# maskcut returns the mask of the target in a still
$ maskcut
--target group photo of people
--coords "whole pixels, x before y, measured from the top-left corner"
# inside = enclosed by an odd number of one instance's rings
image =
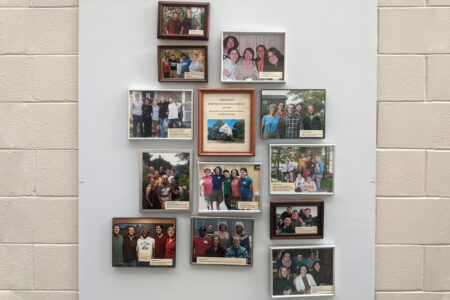
[[[136,267],[166,266],[171,267],[175,267],[176,240],[175,219],[128,219],[114,218],[113,223],[112,248],[112,266]],[[159,261],[163,259],[172,261]]]
[[[129,91],[129,131],[128,129],[129,138],[162,138],[185,139],[192,139],[192,91],[158,90],[149,91],[135,90]]]
[[[300,249],[272,249],[272,276],[273,280],[272,291],[272,295],[276,296],[285,295],[333,294],[333,248]]]
[[[192,263],[203,264],[232,264],[251,265],[252,253],[253,220],[249,219],[211,218],[202,218],[196,217],[192,219]],[[242,258],[237,262],[227,263],[227,258]],[[224,258],[224,260],[216,259],[218,258]],[[210,261],[208,258],[212,258]]]
[[[333,193],[333,171],[334,147],[330,146],[315,146],[311,147],[305,146],[281,146],[271,145],[271,192],[304,193]]]
[[[262,90],[261,95],[261,130],[260,135],[262,139],[299,138],[324,138],[325,126],[325,90],[320,89],[316,90],[300,90],[292,89],[290,90]]]
[[[294,234],[298,232],[295,228],[302,227],[309,227],[309,229],[316,229],[308,233],[317,233],[318,219],[318,211],[317,207],[313,206],[278,206],[275,211],[276,215],[276,234]]]
[[[183,209],[189,209],[190,191],[190,182],[191,152],[179,152],[166,150],[165,152],[141,152],[142,165],[141,174],[142,189],[141,206],[143,210],[167,209],[176,208],[170,206],[176,204],[177,208],[180,208],[178,204],[181,200],[187,203]]]
[[[196,79],[201,80],[205,79],[206,63],[205,48],[200,46],[196,47],[166,47],[159,46],[160,52],[159,54],[161,59],[160,63],[160,79],[171,81],[182,81],[185,79]]]
[[[218,164],[204,163],[198,163],[198,170],[199,194],[199,212],[237,210],[252,210],[259,211],[260,199],[260,175],[261,163],[255,163],[242,164],[238,163],[222,163]]]
[[[222,67],[222,81],[256,81],[267,80],[265,81],[277,80],[281,81],[285,79],[285,65],[284,61],[285,45],[285,33],[245,33],[223,32]]]
[[[205,36],[205,6],[194,6],[170,5],[164,4],[160,9],[161,11],[159,15],[159,36],[163,38],[165,36],[173,38],[179,36],[179,38],[197,36],[201,37]]]

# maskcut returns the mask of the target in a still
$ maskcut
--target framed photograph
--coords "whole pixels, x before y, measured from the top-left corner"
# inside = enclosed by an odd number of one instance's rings
[[[271,247],[270,256],[270,267],[271,265],[270,280],[272,298],[306,297],[311,296],[334,296],[334,260],[334,245],[312,245],[310,246],[295,246]]]
[[[272,201],[270,204],[270,239],[323,239],[324,217],[324,201],[320,200],[305,200],[303,201]]]
[[[192,150],[141,150],[140,155],[140,205],[141,211],[149,212],[174,211],[178,210],[183,211],[190,211],[191,192],[192,188],[191,184],[192,172]]]
[[[260,83],[282,83],[286,81],[286,32],[248,32],[222,31],[222,40],[221,81],[225,83],[247,82]]]
[[[193,90],[129,90],[128,109],[128,139],[171,139],[190,140],[194,137],[192,128],[193,122]]]
[[[160,1],[158,4],[158,33],[157,37],[161,39],[174,39],[197,40],[208,40],[209,32],[209,3],[203,2],[170,2]]]
[[[324,145],[318,144],[314,145],[292,144],[270,144],[269,158],[271,167],[270,170],[270,194],[283,194],[298,195],[302,194],[315,195],[330,195],[334,193],[334,145]]]
[[[208,63],[207,46],[202,46],[158,46],[158,82],[208,82]]]
[[[255,156],[255,102],[256,90],[251,88],[239,89],[234,88],[232,89],[198,89],[198,155],[209,156]]]
[[[198,209],[199,213],[250,213],[260,213],[260,190],[261,168],[262,164],[259,162],[241,162],[198,162],[198,180],[199,186]]]
[[[231,218],[195,217],[191,217],[191,264],[202,265],[222,265],[245,266],[252,266],[253,258],[254,223],[253,219],[243,218]]]
[[[113,218],[112,239],[112,266],[117,267],[175,267],[176,255],[176,218]]]
[[[276,89],[272,90],[261,90],[261,130],[260,135],[261,139],[282,139],[325,138],[325,103],[326,93],[324,89]]]

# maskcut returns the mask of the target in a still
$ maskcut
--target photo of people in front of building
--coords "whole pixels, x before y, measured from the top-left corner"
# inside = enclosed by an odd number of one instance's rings
[[[229,211],[260,212],[260,179],[261,163],[221,163],[198,163],[198,171],[199,195],[198,208],[199,212],[225,212]]]
[[[285,77],[285,33],[262,33],[222,32],[222,82],[245,81],[284,81]]]
[[[272,296],[289,296],[296,295],[300,296],[317,295],[334,295],[333,253],[335,248],[329,247],[311,248],[303,247],[293,248],[289,247],[284,249],[280,247],[275,247],[271,249],[272,291]]]
[[[191,248],[192,264],[207,264],[230,265],[252,265],[253,219],[211,218],[192,217],[192,237]]]
[[[334,165],[334,146],[313,146],[291,145],[270,145],[271,175],[270,192],[280,194],[313,193],[324,193],[329,194],[333,193]]]
[[[182,81],[186,80],[195,81],[204,81],[206,78],[207,66],[206,47],[200,47],[158,46],[160,59],[159,66],[160,81]]]
[[[314,90],[304,90],[292,89],[288,90],[279,89],[275,90],[261,90],[261,127],[260,137],[263,139],[287,139],[310,138],[325,138],[325,90],[320,89]]]
[[[175,219],[139,219],[113,218],[112,248],[112,265],[118,267],[175,267],[176,240]]]
[[[130,139],[192,139],[192,97],[193,93],[192,90],[179,91],[175,90],[129,90],[129,122],[128,135]]]

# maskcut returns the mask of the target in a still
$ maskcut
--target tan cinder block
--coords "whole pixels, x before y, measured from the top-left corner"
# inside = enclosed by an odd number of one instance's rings
[[[77,56],[35,56],[33,59],[33,96],[35,100],[42,100],[46,101],[51,100],[77,101]]]
[[[432,107],[430,103],[378,103],[378,133],[378,147],[409,148],[427,148],[431,143],[433,136],[431,132],[432,125],[431,112]]]
[[[427,172],[427,195],[431,196],[450,197],[450,187],[448,173],[450,169],[450,151],[428,151]]]
[[[425,192],[425,151],[417,150],[412,150],[408,151],[404,150],[377,150],[377,183],[376,188],[378,196],[423,196]]]
[[[432,121],[432,142],[431,146],[438,149],[441,148],[446,148],[446,149],[450,148],[450,103],[446,102],[447,103],[433,103],[432,106],[431,116],[430,117]]]
[[[422,279],[423,267],[423,248],[420,246],[376,246],[376,262],[375,282],[376,290],[388,291],[391,290],[421,290],[423,285]]]
[[[408,199],[384,198],[382,199],[377,199],[377,219],[376,242],[382,244],[431,244],[450,243],[450,199]],[[417,222],[426,216],[434,216],[431,218],[427,218],[427,222]]]
[[[432,55],[428,57],[428,78],[427,82],[428,88],[428,99],[433,100],[450,100],[450,55]],[[450,31],[447,37],[450,39]]]
[[[439,6],[450,5],[450,0],[428,0],[428,5],[431,6]]]
[[[0,244],[0,289],[31,289],[33,285],[33,245],[10,245]]]
[[[376,294],[376,300],[450,300],[450,293],[437,293],[415,292],[399,292],[391,293],[379,292],[377,293]]]
[[[34,289],[44,289],[67,290],[76,290],[78,287],[78,253],[78,247],[74,245],[34,245]]]
[[[26,7],[30,5],[30,0],[0,0],[0,7]]]
[[[425,100],[425,56],[378,56],[378,101],[396,101],[400,100],[417,101],[421,101]]]
[[[378,3],[379,6],[424,6],[426,5],[426,1],[424,0],[379,0]]]
[[[1,168],[0,177],[0,196],[32,195],[35,189],[35,151],[16,151],[2,150],[0,153],[0,164]]]
[[[20,102],[32,100],[32,58],[25,56],[0,56],[0,101],[13,101]]]
[[[0,148],[7,148],[64,149],[73,149],[77,147],[77,104],[63,103],[19,103],[15,104],[7,103],[0,103],[0,114],[2,117],[0,120]]]
[[[32,6],[35,7],[51,7],[55,6],[59,7],[66,6],[78,6],[79,1],[77,0],[33,0],[32,2]]]
[[[8,198],[4,199],[0,199],[0,224],[3,224],[0,227],[0,242],[21,243],[33,243],[33,229],[31,211],[33,207],[30,207],[33,203],[29,200],[25,198]]]
[[[0,291],[0,300],[78,300],[78,293],[73,291]]]
[[[450,246],[427,246],[424,251],[425,255],[424,270],[424,290],[429,291],[450,291]]]
[[[36,151],[36,194],[44,196],[50,195],[67,196],[76,196],[78,193],[78,156],[78,152],[74,150],[48,150]]]
[[[450,53],[450,38],[444,38],[450,36],[450,8],[380,8],[379,13],[379,53]]]
[[[76,54],[78,45],[78,8],[57,8],[53,9],[26,9],[0,10],[0,28],[3,28],[0,40],[0,54]]]

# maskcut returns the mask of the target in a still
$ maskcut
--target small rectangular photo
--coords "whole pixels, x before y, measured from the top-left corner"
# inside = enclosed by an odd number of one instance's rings
[[[253,219],[243,218],[227,218],[223,217],[219,218],[209,217],[191,217],[191,264],[202,265],[222,265],[245,266],[252,266],[253,256],[253,241],[254,223]]]
[[[208,119],[207,124],[208,135],[207,138],[210,143],[244,143],[245,139],[245,119]]]
[[[261,139],[282,139],[325,138],[325,105],[326,91],[323,89],[278,89],[274,90],[261,90],[261,131],[260,135]]]
[[[208,40],[209,32],[209,3],[203,2],[174,2],[158,1],[158,38],[163,39],[174,39],[197,40]]]
[[[158,46],[158,82],[208,82],[207,46]]]
[[[179,210],[186,211],[190,210],[192,165],[192,150],[141,150],[140,155],[140,205],[141,211],[152,212],[170,211]]]
[[[324,201],[320,200],[305,200],[303,201],[272,201],[270,204],[270,235],[271,239],[323,239],[324,215]]]
[[[112,239],[112,266],[117,267],[175,267],[176,249],[176,218],[113,218]]]
[[[192,124],[193,120],[193,90],[130,90],[128,102],[128,135],[129,139],[170,139],[191,140],[193,136]]]
[[[257,162],[252,163],[226,162],[198,162],[198,180],[199,184],[198,213],[256,213],[260,212],[260,191],[261,169],[261,163]]]
[[[286,65],[285,61],[286,49],[286,36],[285,32],[246,32],[224,31],[222,34],[222,40],[221,81],[225,83],[247,82],[262,83],[276,83],[285,82],[286,78]]]
[[[269,158],[271,166],[270,175],[270,194],[290,194],[294,195],[305,194],[331,195],[334,191],[334,145],[314,145],[292,144],[284,144],[276,145],[270,145]]]
[[[318,245],[310,246],[295,246],[271,247],[270,261],[271,265],[270,280],[272,298],[306,297],[311,296],[334,296],[334,246],[330,245],[316,246]]]

